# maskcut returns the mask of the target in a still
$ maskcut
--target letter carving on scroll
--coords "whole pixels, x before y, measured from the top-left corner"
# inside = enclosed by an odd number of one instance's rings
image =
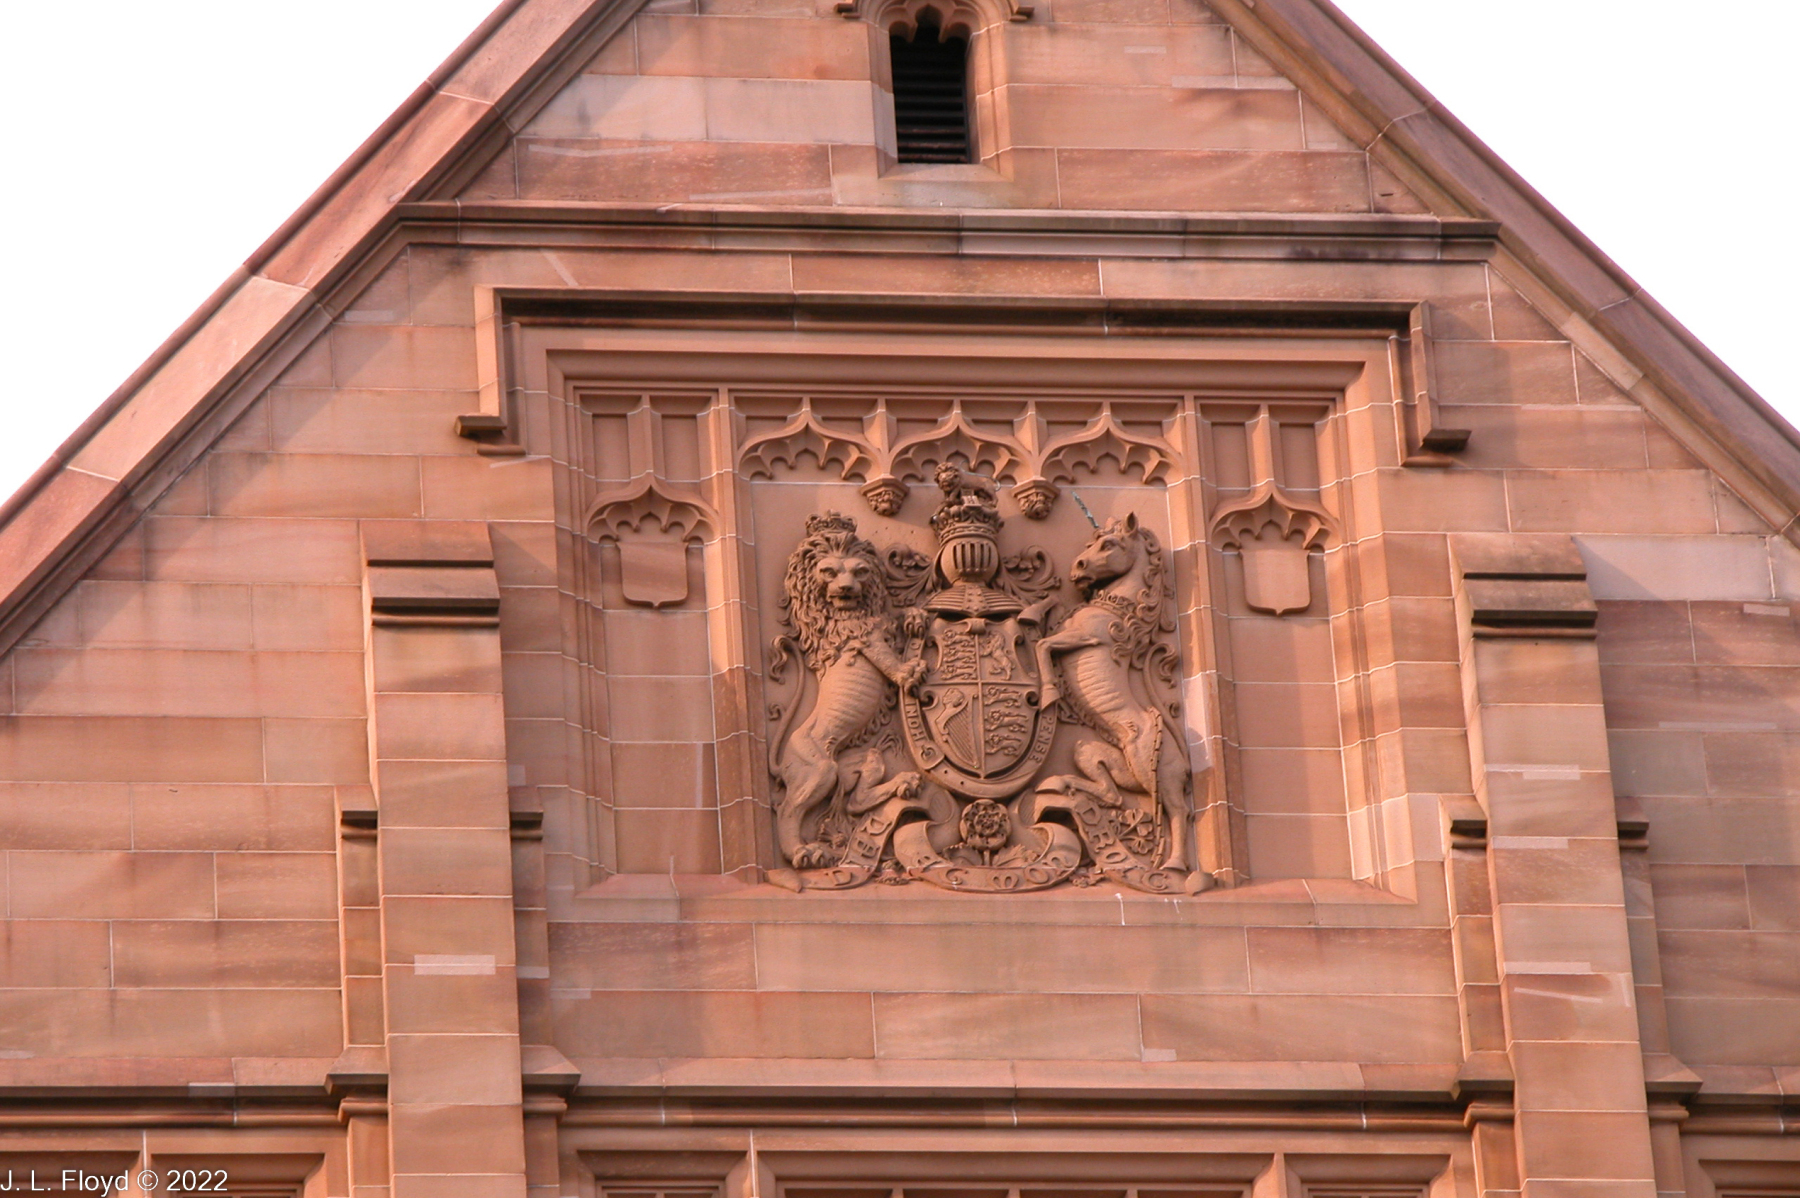
[[[1002,523],[993,482],[946,464],[935,475],[944,497],[930,523],[938,546],[931,557],[901,546],[882,551],[860,535],[853,519],[833,512],[811,517],[786,569],[782,610],[786,634],[776,640],[768,680],[782,700],[771,706],[776,837],[785,865],[771,879],[792,889],[840,889],[872,882],[922,882],[964,892],[1019,892],[1105,881],[1155,893],[1195,893],[1213,882],[1192,860],[1193,785],[1178,703],[1174,591],[1161,543],[1135,514],[1108,521],[1076,553],[1067,583],[1039,547],[1004,556],[999,545]]]

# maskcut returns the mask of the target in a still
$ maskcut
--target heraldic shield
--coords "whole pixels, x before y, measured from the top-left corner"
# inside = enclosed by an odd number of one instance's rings
[[[1020,622],[1016,601],[997,604],[1016,608],[1010,614],[991,611],[986,615],[934,611],[924,636],[925,679],[915,692],[901,695],[902,722],[909,750],[922,772],[953,792],[989,799],[1009,798],[1030,782],[1046,760],[1054,741],[1056,720],[1040,718],[1040,683],[1032,666],[1036,630]],[[992,600],[1011,600],[995,591]]]

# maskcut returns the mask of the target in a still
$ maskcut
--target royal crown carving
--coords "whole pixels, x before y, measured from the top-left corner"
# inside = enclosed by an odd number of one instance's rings
[[[1044,548],[1002,554],[999,493],[994,480],[954,465],[939,465],[933,477],[943,497],[930,521],[936,553],[873,545],[848,515],[813,515],[787,562],[781,603],[785,634],[776,640],[768,678],[781,697],[771,708],[776,835],[784,865],[773,880],[796,889],[841,889],[873,882],[923,882],[965,892],[1017,892],[1106,880],[1153,893],[1195,892],[1212,881],[1192,866],[1193,785],[1178,703],[1174,593],[1165,549],[1134,513],[1096,526],[1064,577]],[[955,411],[932,432],[938,443],[967,437],[974,459],[1023,476],[1014,491],[1040,481],[1054,450],[1113,437],[1108,452],[1153,474],[1168,460],[1111,424],[1109,412],[1089,423],[1087,442],[1068,435],[1030,455],[1026,443],[983,447]],[[903,480],[908,442],[849,441],[805,410],[786,428],[749,448],[771,460],[807,448],[819,462],[863,463],[880,477]]]

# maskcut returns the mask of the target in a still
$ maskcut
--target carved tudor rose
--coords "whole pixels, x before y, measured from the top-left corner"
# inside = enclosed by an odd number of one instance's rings
[[[945,465],[936,472],[943,499],[931,522],[939,547],[930,559],[903,547],[882,552],[860,536],[852,518],[833,513],[812,517],[784,575],[783,621],[791,634],[777,639],[769,679],[796,692],[773,708],[777,846],[790,867],[773,879],[792,888],[845,888],[871,881],[924,881],[962,892],[1014,892],[1106,879],[1153,893],[1194,892],[1212,883],[1204,872],[1190,872],[1192,781],[1176,703],[1173,590],[1160,544],[1134,515],[1108,522],[1077,555],[1066,588],[1048,554],[1036,548],[1004,558],[998,545],[1002,523],[993,482]],[[808,673],[796,678],[788,667],[797,658]]]

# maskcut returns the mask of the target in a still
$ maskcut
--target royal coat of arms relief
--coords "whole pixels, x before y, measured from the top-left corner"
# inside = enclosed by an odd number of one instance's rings
[[[935,473],[943,497],[930,521],[936,552],[872,544],[851,517],[834,512],[810,516],[783,576],[782,634],[774,643],[769,672],[777,848],[785,864],[771,880],[794,889],[843,889],[874,882],[924,882],[963,892],[1020,892],[1106,881],[1151,893],[1195,893],[1213,882],[1192,860],[1193,782],[1177,697],[1174,588],[1164,547],[1135,513],[1097,523],[1064,572],[1044,548],[1003,554],[996,484],[949,464]],[[1041,496],[1014,496],[1029,517]]]

